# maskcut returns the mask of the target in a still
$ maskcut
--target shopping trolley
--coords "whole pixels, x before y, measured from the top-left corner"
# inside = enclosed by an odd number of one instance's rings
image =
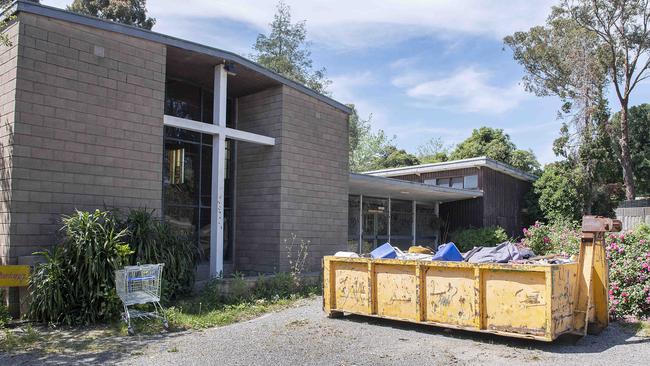
[[[124,307],[123,320],[127,323],[129,336],[135,333],[131,323],[131,318],[155,318],[162,319],[164,328],[168,329],[168,322],[165,315],[164,310],[160,303],[162,272],[164,264],[144,264],[146,265],[127,266],[120,270],[115,270],[115,280],[117,293],[122,302]],[[148,303],[153,304],[154,309],[151,313],[134,309],[129,309],[129,306]]]

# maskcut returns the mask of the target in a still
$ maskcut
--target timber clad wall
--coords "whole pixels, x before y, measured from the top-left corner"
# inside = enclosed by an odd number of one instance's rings
[[[14,134],[14,121],[15,117],[14,110],[16,87],[16,70],[17,62],[19,23],[14,23],[4,31],[11,42],[10,46],[0,45],[0,52],[0,265],[7,264],[12,264],[9,260],[11,221],[10,213],[11,209],[12,161]]]
[[[347,233],[348,183],[347,148],[348,144],[347,115],[342,112],[298,91],[283,86],[241,98],[238,102],[238,128],[276,138],[276,145],[272,148],[238,142],[237,151],[235,270],[246,272],[271,272],[289,270],[287,246],[291,241],[292,234],[296,234],[296,245],[292,252],[296,253],[301,239],[310,242],[306,271],[319,271],[321,257],[346,248]]]
[[[161,180],[162,162],[163,110],[166,46],[135,38],[22,12],[18,16],[20,28],[17,75],[16,112],[14,138],[11,220],[12,238],[10,260],[15,261],[18,256],[29,255],[36,250],[54,244],[61,214],[70,214],[75,208],[92,210],[105,207],[124,208],[148,207],[160,213],[162,189]]]
[[[446,222],[450,223],[449,232],[459,229],[470,227],[481,227],[498,225],[504,228],[510,236],[520,236],[524,224],[522,216],[522,212],[525,196],[532,186],[530,182],[517,179],[505,174],[486,167],[481,168],[470,168],[424,173],[419,176],[414,174],[401,176],[393,178],[424,183],[426,179],[445,178],[472,175],[478,175],[478,188],[483,191],[483,197],[440,204],[440,218]]]
[[[484,215],[483,226],[492,226],[497,225],[503,227],[510,236],[521,236],[523,225],[522,211],[525,200],[525,196],[532,186],[530,182],[519,180],[497,171],[490,169],[482,169],[482,177],[484,194],[483,198],[484,206]]]

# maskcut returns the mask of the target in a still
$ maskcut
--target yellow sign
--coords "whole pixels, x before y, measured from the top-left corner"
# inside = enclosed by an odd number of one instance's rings
[[[28,286],[29,280],[30,266],[26,265],[5,265],[0,267],[0,287],[21,287]]]

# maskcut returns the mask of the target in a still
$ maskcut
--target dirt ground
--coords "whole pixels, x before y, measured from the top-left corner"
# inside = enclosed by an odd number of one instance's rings
[[[583,365],[637,365],[648,364],[650,357],[650,338],[635,336],[634,331],[619,323],[614,323],[598,336],[588,336],[581,339],[561,338],[552,343],[546,343],[516,339],[350,315],[339,319],[328,319],[321,310],[322,298],[300,301],[295,307],[245,322],[203,331],[180,332],[152,336],[118,337],[99,334],[92,336],[61,332],[61,348],[46,352],[40,351],[9,353],[0,353],[0,364],[24,365],[53,364],[194,365],[389,365],[419,364],[440,365],[544,364]],[[84,342],[82,347],[64,345]]]

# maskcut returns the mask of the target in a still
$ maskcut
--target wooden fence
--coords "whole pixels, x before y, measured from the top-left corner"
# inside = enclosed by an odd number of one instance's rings
[[[630,230],[640,224],[645,223],[650,225],[650,199],[643,200],[625,201],[620,202],[619,207],[615,210],[617,219],[621,220],[623,226],[623,230]]]

